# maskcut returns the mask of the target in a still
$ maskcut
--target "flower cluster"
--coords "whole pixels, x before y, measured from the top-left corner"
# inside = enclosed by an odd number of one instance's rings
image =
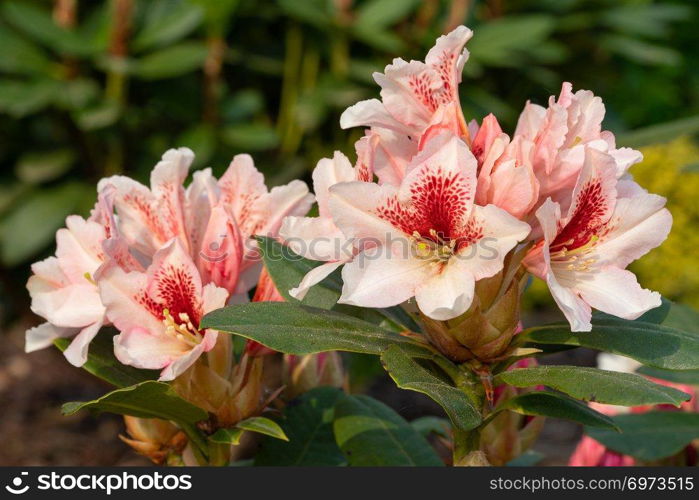
[[[645,192],[628,174],[629,167],[643,159],[639,151],[617,147],[613,133],[601,129],[605,108],[600,98],[585,90],[573,92],[571,83],[564,83],[557,99],[551,96],[547,107],[527,103],[511,136],[503,132],[493,114],[467,123],[460,106],[458,88],[469,51],[463,48],[473,33],[463,25],[437,40],[424,62],[396,59],[374,78],[381,88],[381,99],[364,100],[348,108],[341,117],[342,128],[365,126],[365,134],[356,144],[356,165],[338,151],[333,158],[320,160],[312,176],[319,207],[318,218],[287,217],[279,233],[292,248],[308,258],[325,262],[311,271],[292,293],[297,298],[341,265],[344,286],[340,302],[365,307],[388,307],[414,298],[421,316],[448,329],[483,306],[479,290],[489,280],[498,279],[499,297],[528,272],[546,281],[554,298],[574,331],[590,331],[591,308],[631,320],[660,305],[660,294],[642,288],[626,266],[665,240],[672,222],[664,198]],[[518,319],[514,314],[508,331],[512,335]]]
[[[58,231],[56,255],[33,265],[33,273],[27,285],[32,298],[32,310],[47,322],[26,332],[26,350],[31,351],[48,346],[57,337],[74,337],[64,356],[78,367],[86,362],[89,344],[102,326],[111,325],[120,333],[114,338],[114,352],[120,362],[137,368],[161,370],[160,380],[173,380],[187,370],[203,353],[212,351],[217,342],[218,332],[198,327],[203,315],[234,300],[246,300],[246,294],[257,282],[262,265],[256,257],[252,236],[259,234],[275,236],[285,216],[306,214],[314,200],[306,185],[300,180],[268,191],[263,178],[248,155],[236,156],[223,176],[217,180],[209,169],[195,172],[191,184],[183,188],[194,155],[189,149],[168,150],[152,171],[149,188],[129,178],[120,176],[103,179],[98,186],[98,201],[88,220],[73,215],[67,219],[67,227]]]

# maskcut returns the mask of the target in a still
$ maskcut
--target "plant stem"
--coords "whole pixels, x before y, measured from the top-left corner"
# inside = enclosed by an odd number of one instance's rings
[[[476,429],[465,431],[454,427],[453,434],[453,466],[466,466],[470,465],[470,459],[474,453],[480,451],[480,430]]]

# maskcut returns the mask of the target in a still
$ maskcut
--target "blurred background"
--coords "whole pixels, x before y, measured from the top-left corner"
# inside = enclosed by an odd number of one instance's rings
[[[666,197],[676,222],[669,240],[634,266],[642,284],[673,299],[699,307],[699,271],[695,254],[699,244],[699,149],[693,136],[699,129],[699,6],[692,0],[27,0],[1,0],[0,5],[0,245],[0,416],[0,465],[101,465],[144,463],[116,439],[122,423],[114,417],[60,416],[60,402],[101,395],[106,387],[66,363],[56,351],[23,354],[23,331],[38,321],[31,313],[25,286],[30,263],[52,254],[55,233],[69,213],[86,214],[95,202],[95,185],[102,176],[125,173],[146,183],[151,168],[168,147],[189,146],[197,155],[194,167],[212,166],[216,174],[222,173],[235,153],[250,152],[272,186],[308,176],[318,159],[338,148],[353,158],[353,143],[362,132],[339,129],[339,114],[355,101],[379,95],[371,75],[397,57],[421,59],[439,35],[463,23],[474,30],[460,96],[467,120],[493,112],[510,133],[527,98],[542,104],[566,81],[603,97],[607,111],[605,126],[617,134],[617,144],[641,148],[646,160],[631,171],[643,186]],[[351,361],[357,382],[410,418],[436,410],[420,400],[404,399],[368,360],[359,357]],[[539,446],[552,463],[564,463],[580,430],[560,424],[547,427]],[[530,318],[554,315],[546,290],[535,284],[527,300]],[[579,363],[594,363],[594,353],[583,353]]]

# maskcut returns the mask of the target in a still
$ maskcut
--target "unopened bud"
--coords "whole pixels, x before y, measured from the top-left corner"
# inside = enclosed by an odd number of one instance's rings
[[[157,464],[171,464],[181,462],[181,454],[187,443],[187,438],[181,430],[169,421],[157,419],[148,419],[129,416],[125,416],[124,420],[128,437],[120,435],[120,439],[140,454],[147,457]]]
[[[345,375],[343,370],[342,361],[339,353],[333,351],[301,356],[289,355],[284,355],[284,368],[283,372],[284,382],[286,386],[285,397],[291,399],[313,388],[321,386],[343,387],[345,383]]]

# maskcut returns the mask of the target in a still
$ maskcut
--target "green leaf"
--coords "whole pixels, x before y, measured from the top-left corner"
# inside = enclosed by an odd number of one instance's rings
[[[159,371],[154,370],[141,370],[120,363],[114,355],[113,334],[107,329],[103,329],[90,344],[87,361],[81,368],[95,376],[119,388],[128,387],[145,381],[157,379]],[[72,339],[64,338],[54,339],[54,345],[63,352],[70,344]]]
[[[286,441],[290,441],[282,429],[277,423],[270,419],[265,417],[252,417],[235,424],[240,429],[265,435],[278,439]]]
[[[133,40],[133,48],[138,51],[144,50],[173,43],[183,38],[194,30],[201,24],[203,16],[201,8],[188,2],[181,3],[172,8],[160,2],[153,2],[151,9],[144,25]]]
[[[479,26],[473,38],[469,43],[469,50],[474,60],[479,61],[487,65],[500,66],[518,66],[526,62],[529,52],[535,52],[538,46],[547,39],[555,27],[556,23],[554,16],[542,15],[523,15],[521,16],[508,16],[500,18]]]
[[[34,256],[53,241],[56,230],[62,226],[67,215],[75,211],[94,188],[90,188],[82,184],[70,182],[53,188],[40,190],[30,194],[10,212],[6,215],[0,224],[0,257],[7,266],[14,266]]]
[[[464,389],[460,389],[445,382],[421,366],[398,346],[394,345],[385,350],[380,356],[387,371],[398,387],[422,393],[428,396],[440,405],[452,421],[453,425],[463,430],[470,430],[478,426],[482,421],[480,413],[474,403],[475,395],[471,398],[464,393]]]
[[[612,429],[616,429],[614,422],[608,417],[594,410],[587,405],[563,395],[551,392],[541,392],[537,391],[519,395],[506,401],[497,407],[494,414],[504,410],[510,410],[524,415],[552,417],[569,420],[585,425]]]
[[[240,442],[240,440],[245,430],[235,427],[232,428],[223,428],[216,431],[213,435],[209,436],[209,440],[215,443],[222,444],[228,444],[237,446]]]
[[[297,254],[287,246],[280,243],[273,238],[262,236],[257,236],[258,246],[266,268],[276,287],[285,300],[291,303],[299,303],[299,301],[288,294],[289,290],[297,286],[308,272],[324,262],[306,259]],[[342,283],[337,275],[331,275],[309,290],[303,300],[303,304],[324,309],[329,309],[335,305],[341,293]]]
[[[144,418],[159,418],[185,424],[193,424],[208,418],[207,412],[179,397],[168,383],[154,381],[146,381],[130,387],[115,390],[95,400],[87,402],[70,402],[63,405],[62,410],[65,415],[71,415],[83,409],[87,409],[99,412],[108,412]]]
[[[246,431],[253,432],[285,441],[289,440],[280,426],[272,420],[264,417],[252,417],[238,423],[232,428],[220,429],[208,438],[215,443],[238,445],[242,434]]]
[[[301,303],[305,305],[326,309],[332,308],[337,311],[377,324],[387,319],[401,329],[407,329],[411,331],[421,331],[419,326],[400,306],[378,309],[361,308],[340,304],[336,304],[341,294],[342,288],[342,282],[337,270],[309,290]],[[266,267],[275,285],[287,302],[294,303],[300,302],[288,294],[289,290],[299,285],[304,276],[310,271],[324,262],[308,260],[295,253],[290,247],[283,245],[274,239],[263,236],[257,236],[258,246]]]
[[[331,387],[319,387],[305,393],[290,403],[284,411],[284,418],[279,421],[284,432],[290,440],[284,441],[270,437],[262,439],[260,449],[255,458],[255,465],[264,466],[274,465],[281,466],[334,466],[346,464],[345,458],[335,442],[332,425],[334,414],[334,407],[337,401],[342,395],[342,391]]]
[[[448,419],[432,416],[423,416],[425,417],[420,417],[410,422],[411,426],[419,433],[426,438],[433,434],[435,434],[446,438],[451,435],[451,425]]]
[[[688,400],[691,396],[672,388],[656,384],[638,375],[595,369],[597,368],[567,366],[538,366],[538,367],[518,369],[499,373],[494,380],[518,387],[528,387],[540,385],[544,385],[565,393],[577,399],[602,403],[627,406],[662,404],[671,404],[678,406],[684,401]]]
[[[373,354],[377,355],[392,345],[402,345],[408,352],[422,354],[429,352],[426,348],[407,338],[356,318],[331,311],[286,303],[259,302],[246,304],[233,305],[211,312],[203,318],[201,326],[239,335],[258,342],[272,349],[289,354],[308,354],[334,350]]]
[[[0,25],[0,44],[3,48],[3,55],[0,59],[0,71],[8,73],[12,73],[26,75],[41,75],[46,73],[49,69],[52,63],[43,51],[38,47],[26,41],[5,26]]]
[[[675,454],[679,452],[694,439],[699,438],[699,414],[684,412],[664,412],[659,411],[640,414],[628,414],[612,417],[612,421],[621,429],[621,433],[612,432],[602,429],[585,428],[585,433],[614,451],[648,461],[658,460]]]
[[[699,386],[699,369],[691,370],[683,370],[679,371],[675,370],[664,370],[645,366],[641,366],[635,371],[638,373],[650,377],[682,384],[693,385]]]
[[[16,174],[19,180],[28,183],[40,183],[50,181],[59,177],[69,170],[75,158],[73,151],[65,149],[50,151],[25,153],[19,160],[15,168]]]
[[[32,38],[49,48],[58,52],[73,55],[88,55],[96,52],[97,48],[84,41],[78,33],[61,27],[54,22],[48,9],[42,9],[28,2],[7,1],[2,4],[2,13],[5,19]]]
[[[194,71],[202,67],[207,55],[207,48],[202,42],[183,42],[151,53],[143,57],[136,62],[133,68],[133,73],[141,79],[150,80],[154,80],[170,78],[183,75]]]
[[[408,16],[413,10],[421,4],[420,0],[372,0],[362,4],[357,10],[357,17],[355,24],[363,29],[372,28],[384,28],[392,25]]]
[[[294,0],[277,0],[278,4],[285,13],[294,18],[312,25],[321,29],[330,27],[333,23],[335,12],[334,2],[330,0],[306,0],[302,1]]]
[[[380,402],[367,396],[346,396],[340,400],[335,409],[335,420],[333,425],[337,442],[351,466],[440,466],[444,464],[423,436],[418,433],[411,425],[391,409]]]
[[[46,78],[29,81],[16,81],[8,80],[0,81],[0,110],[9,114],[14,117],[19,118],[41,111],[52,104],[61,90],[62,84],[58,81]]]
[[[530,328],[518,335],[516,341],[519,345],[526,344],[535,346],[548,345],[561,345],[586,347],[621,355],[635,359],[643,364],[659,368],[682,370],[695,369],[699,368],[699,335],[664,326],[636,321],[614,320],[601,320],[594,324],[591,332],[571,332],[568,324],[554,324]]]
[[[264,124],[246,123],[242,123],[225,127],[221,131],[222,140],[229,146],[248,151],[262,151],[271,149],[276,147],[279,142],[279,138],[275,129],[269,125]]]

